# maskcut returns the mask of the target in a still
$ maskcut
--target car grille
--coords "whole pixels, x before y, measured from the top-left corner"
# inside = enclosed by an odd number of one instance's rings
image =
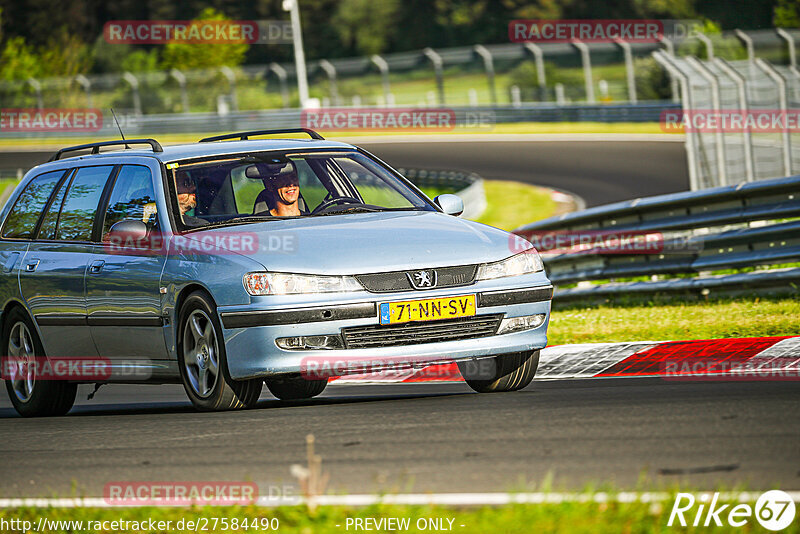
[[[476,338],[490,336],[496,333],[503,315],[498,313],[491,315],[481,315],[467,318],[449,319],[426,322],[416,322],[393,325],[373,325],[362,327],[350,327],[342,330],[345,345],[347,349],[381,347],[439,342]]]
[[[356,275],[356,278],[368,292],[381,293],[409,290],[413,289],[406,273],[410,271],[391,272]],[[477,269],[477,265],[466,265],[450,267],[435,268],[437,281],[436,288],[454,287],[472,284],[475,278]]]

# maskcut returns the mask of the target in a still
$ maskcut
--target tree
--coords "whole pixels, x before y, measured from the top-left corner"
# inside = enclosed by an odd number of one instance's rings
[[[395,19],[400,5],[398,0],[342,0],[338,7],[332,20],[333,24],[337,29],[345,46],[353,53],[368,55],[380,53],[386,50],[388,44],[396,31]]]
[[[774,9],[773,16],[773,23],[776,27],[789,28],[800,28],[800,0],[778,0],[778,2]]]
[[[175,41],[166,44],[163,49],[162,62],[163,68],[191,69],[210,68],[224,66],[237,66],[242,63],[249,47],[247,43],[226,42],[220,43],[191,43]],[[221,13],[212,8],[205,8],[194,21],[225,21],[229,20]]]

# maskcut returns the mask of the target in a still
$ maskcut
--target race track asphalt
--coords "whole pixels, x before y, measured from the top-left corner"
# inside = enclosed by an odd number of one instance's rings
[[[72,496],[73,481],[80,495],[100,497],[107,482],[151,480],[253,481],[262,486],[294,484],[289,466],[304,463],[306,434],[313,433],[333,490],[364,494],[381,490],[401,492],[476,492],[538,489],[550,473],[553,489],[584,490],[588,485],[635,489],[642,476],[648,480],[644,490],[676,485],[698,490],[743,485],[750,489],[797,489],[800,485],[800,382],[680,382],[640,378],[551,381],[536,381],[522,392],[476,395],[463,383],[329,386],[320,399],[284,403],[271,397],[265,387],[260,404],[253,410],[223,413],[194,412],[180,386],[105,386],[92,401],[86,401],[89,386],[81,386],[79,404],[65,418],[23,419],[16,416],[4,394],[0,405],[2,471],[0,496]]]

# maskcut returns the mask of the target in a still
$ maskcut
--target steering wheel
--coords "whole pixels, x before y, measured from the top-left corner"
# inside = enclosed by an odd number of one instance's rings
[[[312,211],[311,214],[314,215],[331,206],[338,204],[342,204],[346,203],[351,204],[362,204],[362,201],[359,200],[352,197],[345,196],[343,197],[339,197],[325,201],[325,200]]]

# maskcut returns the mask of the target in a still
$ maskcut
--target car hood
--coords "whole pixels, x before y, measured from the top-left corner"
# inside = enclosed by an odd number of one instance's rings
[[[483,263],[500,260],[512,255],[517,242],[513,234],[485,225],[436,212],[380,212],[269,221],[205,230],[200,234],[222,237],[218,245],[238,252],[260,262],[268,271],[316,274],[356,274]],[[240,250],[242,240],[254,244]],[[190,239],[197,234],[191,233],[184,236]]]

